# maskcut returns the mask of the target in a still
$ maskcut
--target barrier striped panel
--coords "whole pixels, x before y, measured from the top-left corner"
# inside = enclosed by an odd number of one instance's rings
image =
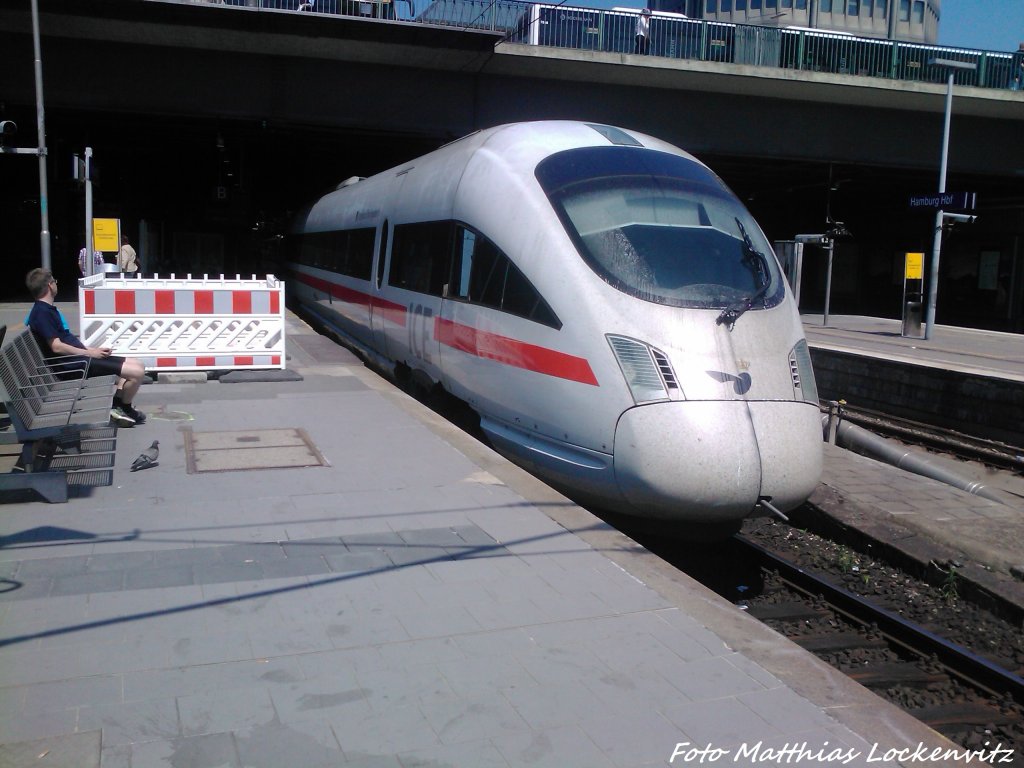
[[[195,314],[199,315],[216,314],[226,315],[249,314],[276,314],[280,312],[281,297],[277,291],[261,290],[224,290],[120,289],[107,290],[86,287],[84,298],[87,314],[98,315],[125,315],[148,314],[173,315]]]
[[[264,279],[220,278],[142,278],[100,274],[79,280],[80,329],[86,345],[111,347],[114,354],[139,358],[148,370],[220,370],[285,367],[284,283],[269,275]]]

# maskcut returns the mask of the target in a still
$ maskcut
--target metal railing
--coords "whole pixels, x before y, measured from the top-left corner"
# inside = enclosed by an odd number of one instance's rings
[[[294,11],[326,15],[410,21],[414,20],[413,0],[188,0],[184,2],[251,8],[259,10]]]
[[[906,81],[945,83],[949,68],[928,63],[937,58],[974,64],[974,70],[956,70],[955,85],[1018,91],[1024,97],[1024,52],[1008,53],[906,43],[825,31],[736,24],[689,19],[679,14],[654,12],[650,24],[650,33],[644,50],[638,50],[635,33],[639,10],[604,10],[508,0],[434,0],[417,14],[413,0],[205,0],[219,4],[261,9],[303,11],[319,14],[406,21],[434,25],[502,32],[508,42],[583,50],[643,54],[662,57]]]

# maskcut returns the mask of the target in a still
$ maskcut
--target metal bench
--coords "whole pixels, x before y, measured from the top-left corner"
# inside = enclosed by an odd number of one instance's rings
[[[0,379],[7,391],[4,400],[13,429],[22,448],[14,471],[0,475],[0,490],[33,489],[51,503],[67,501],[69,486],[96,486],[112,484],[117,429],[109,425],[109,415],[116,386],[116,376],[87,378],[89,359],[71,361],[44,357],[31,330],[19,334],[0,350]]]
[[[58,358],[43,359],[33,333],[26,332],[13,339],[7,349],[11,369],[3,371],[3,382],[9,393],[17,386],[19,398],[29,400],[33,407],[32,422],[43,421],[50,415],[58,416],[56,423],[61,424],[59,417],[70,409],[70,423],[81,423],[83,417],[98,424],[104,420],[88,412],[102,409],[105,403],[109,415],[109,402],[116,387],[116,377],[106,376],[93,379],[87,378],[89,360],[70,360]]]

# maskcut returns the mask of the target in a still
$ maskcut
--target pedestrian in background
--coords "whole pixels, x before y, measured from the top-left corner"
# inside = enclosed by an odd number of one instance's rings
[[[78,264],[80,273],[83,277],[89,275],[88,268],[87,253],[87,249],[84,247],[80,249],[78,256]],[[101,251],[93,251],[93,268],[92,275],[104,272],[104,259]]]
[[[135,273],[139,270],[136,251],[131,245],[127,236],[122,236],[122,244],[118,254],[118,265],[120,273]]]
[[[650,21],[652,13],[649,8],[644,8],[639,16],[637,20],[635,38],[636,42],[635,47],[635,53],[645,55],[649,52]]]

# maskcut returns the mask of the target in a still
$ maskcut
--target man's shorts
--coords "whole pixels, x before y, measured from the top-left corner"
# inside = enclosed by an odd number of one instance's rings
[[[104,358],[88,358],[89,364],[87,378],[110,375],[120,376],[123,365],[125,361],[124,357],[112,355]]]

